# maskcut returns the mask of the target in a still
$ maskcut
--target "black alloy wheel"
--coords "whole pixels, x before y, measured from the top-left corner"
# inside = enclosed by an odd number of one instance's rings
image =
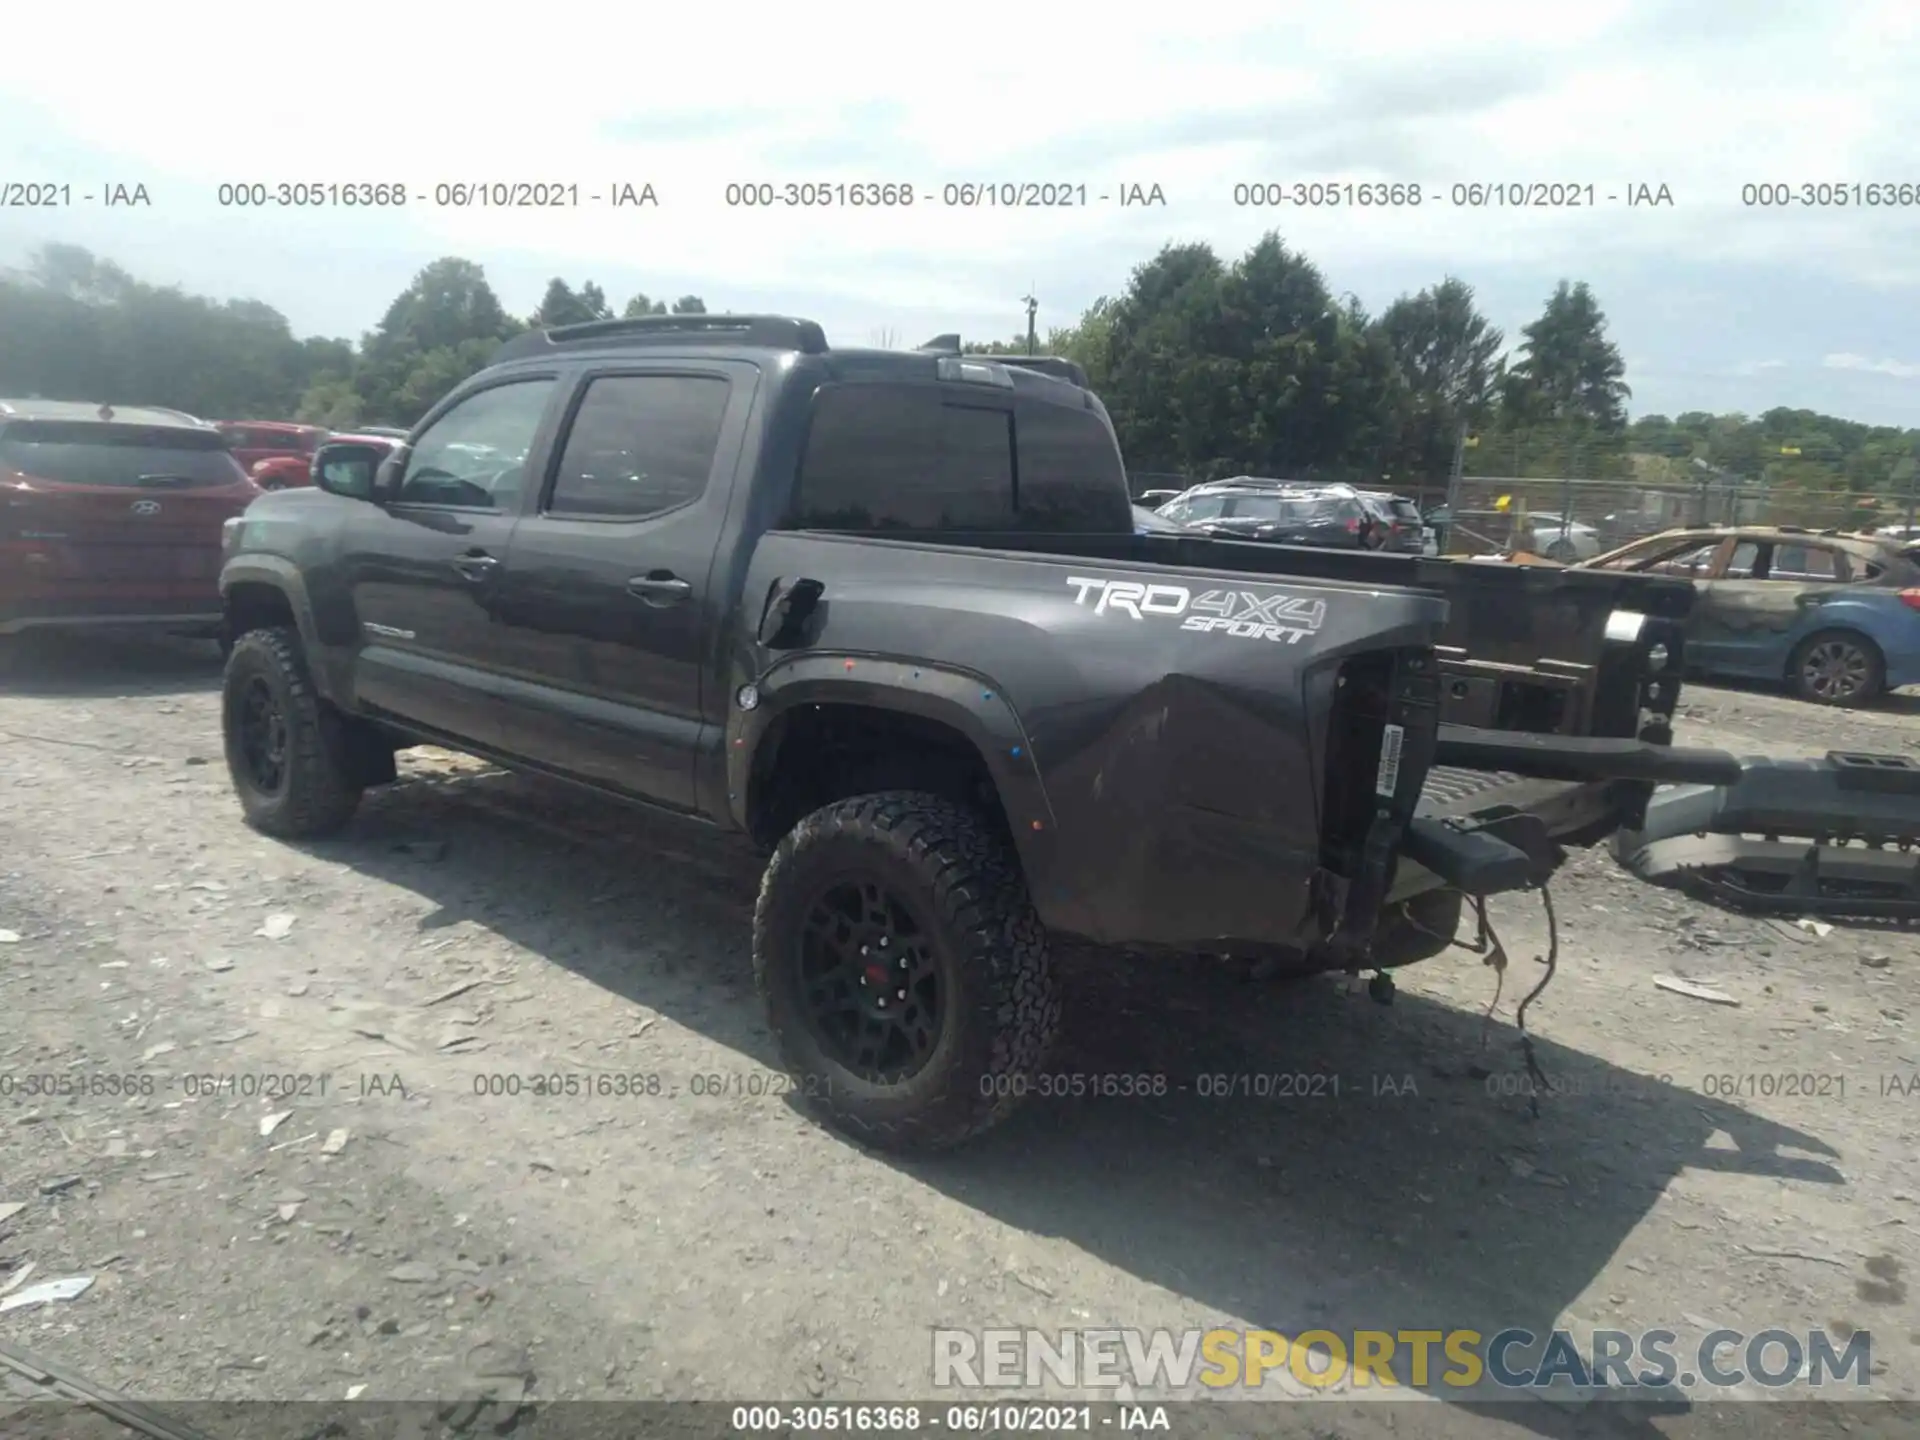
[[[927,934],[904,899],[871,877],[838,880],[822,891],[810,907],[800,939],[800,975],[807,1027],[824,1052],[858,1078],[877,1085],[894,1085],[924,1070],[938,1045],[942,1016],[942,986]]]

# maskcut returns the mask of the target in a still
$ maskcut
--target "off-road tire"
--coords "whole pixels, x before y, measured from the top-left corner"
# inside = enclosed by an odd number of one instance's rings
[[[355,781],[343,720],[316,692],[303,659],[297,633],[289,627],[250,630],[234,642],[225,670],[222,706],[224,748],[230,776],[248,824],[263,833],[282,839],[318,838],[338,831],[354,815],[363,791]],[[261,789],[250,776],[237,731],[237,711],[247,686],[261,679],[276,698],[287,729],[285,771],[281,784],[272,792]]]
[[[1844,630],[1824,630],[1808,636],[1795,647],[1788,665],[1787,682],[1795,697],[1811,703],[1842,708],[1854,708],[1870,704],[1885,691],[1885,660],[1878,647],[1869,639],[1855,632]],[[1823,696],[1809,685],[1805,673],[1807,662],[1815,648],[1829,643],[1845,643],[1863,655],[1866,670],[1864,686],[1851,695],[1835,698]]]
[[[1062,1010],[1046,939],[1010,845],[970,808],[924,792],[888,791],[841,800],[806,815],[778,844],[765,872],[755,912],[753,958],[756,981],[775,1040],[798,1094],[829,1124],[864,1143],[895,1151],[937,1151],[955,1146],[991,1128],[1013,1110],[1052,1046]],[[896,1085],[874,1085],[852,1074],[822,1048],[807,1018],[800,989],[802,928],[815,898],[833,881],[858,875],[876,878],[911,908],[931,939],[943,997],[940,1032],[925,1067]]]

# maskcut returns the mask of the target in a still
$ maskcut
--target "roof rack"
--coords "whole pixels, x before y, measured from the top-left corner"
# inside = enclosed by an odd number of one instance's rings
[[[1083,367],[1077,363],[1061,357],[1043,356],[991,356],[992,361],[1015,368],[1027,369],[1069,382],[1083,389],[1089,388],[1088,378]]]
[[[1053,356],[1029,356],[979,352],[966,358],[1032,371],[1069,382],[1082,389],[1091,388],[1084,367],[1071,360]],[[962,355],[964,350],[959,333],[948,333],[937,336],[916,349],[916,353],[927,353],[939,355]]]
[[[506,342],[495,355],[493,364],[573,345],[612,344],[637,341],[669,341],[698,337],[726,343],[820,354],[829,350],[824,332],[817,322],[778,315],[693,314],[609,319],[528,332]]]

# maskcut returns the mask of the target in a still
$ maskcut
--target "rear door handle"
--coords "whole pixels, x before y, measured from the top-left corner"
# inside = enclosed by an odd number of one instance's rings
[[[452,561],[452,566],[458,573],[469,581],[480,582],[489,578],[500,563],[497,559],[483,553],[460,555]]]
[[[691,583],[662,570],[629,579],[626,586],[628,593],[652,605],[661,606],[682,602],[692,594]]]

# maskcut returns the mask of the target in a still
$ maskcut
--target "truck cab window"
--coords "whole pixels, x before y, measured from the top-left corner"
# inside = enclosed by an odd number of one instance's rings
[[[1006,530],[1013,528],[1013,463],[1011,415],[996,407],[947,403],[937,386],[921,384],[852,384],[826,385],[817,393],[799,477],[793,523],[802,528],[895,531]]]
[[[1123,463],[1113,433],[1094,411],[1074,405],[1027,400],[1017,404],[1018,483],[1017,502],[1021,529],[1059,533],[1103,533],[1132,529],[1132,518]]]
[[[401,503],[506,509],[516,506],[524,483],[524,467],[556,382],[544,377],[495,385],[472,393],[434,421],[413,445],[397,497]]]
[[[663,513],[698,499],[706,488],[730,394],[729,382],[718,376],[662,375],[603,376],[592,380],[568,430],[547,511],[553,514],[581,514],[639,520]]]

